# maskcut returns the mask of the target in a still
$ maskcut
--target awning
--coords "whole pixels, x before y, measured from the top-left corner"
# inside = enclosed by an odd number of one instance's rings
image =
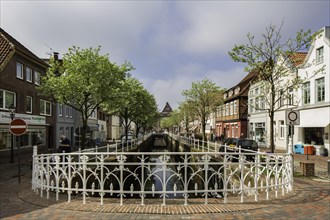
[[[99,127],[96,125],[90,125],[86,126],[88,127],[87,131],[89,128],[89,131],[92,131],[90,132],[95,131],[99,131]]]
[[[189,129],[191,131],[195,131],[198,127],[199,126],[194,126]]]
[[[329,126],[330,122],[330,112],[329,108],[315,108],[311,109],[305,110],[300,110],[300,124],[296,126],[298,127],[325,127]]]

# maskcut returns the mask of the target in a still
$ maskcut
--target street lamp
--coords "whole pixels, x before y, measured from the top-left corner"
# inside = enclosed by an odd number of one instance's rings
[[[10,163],[14,163],[14,136],[11,132],[11,156]],[[16,110],[14,105],[12,103],[8,109],[10,113],[11,121],[13,121],[15,116],[15,110]]]

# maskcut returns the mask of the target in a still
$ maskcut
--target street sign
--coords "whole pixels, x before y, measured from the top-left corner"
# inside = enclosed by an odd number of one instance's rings
[[[300,123],[300,112],[297,110],[287,110],[286,113],[286,124],[289,125],[299,125]]]
[[[20,119],[15,119],[11,121],[9,128],[10,132],[14,135],[19,136],[24,134],[27,130],[27,124],[24,120]]]

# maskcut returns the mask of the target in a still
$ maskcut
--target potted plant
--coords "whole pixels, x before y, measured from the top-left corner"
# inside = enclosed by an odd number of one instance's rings
[[[320,154],[320,156],[328,156],[328,150],[324,147],[326,146],[321,145],[323,146],[320,146],[319,150]]]

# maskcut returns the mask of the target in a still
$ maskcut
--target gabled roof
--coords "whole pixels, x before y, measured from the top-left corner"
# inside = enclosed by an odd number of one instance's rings
[[[250,84],[251,81],[255,79],[258,74],[258,72],[254,70],[253,70],[244,77],[238,84],[224,92],[228,94],[231,89],[234,93],[234,94],[226,98],[225,101],[226,102],[230,100],[232,100],[240,96],[241,96],[248,91]],[[238,91],[235,95],[235,89],[238,88],[239,88],[239,93]]]
[[[307,52],[297,52],[293,54],[292,54],[290,58],[292,63],[295,67],[297,67],[303,64],[307,56]]]
[[[322,39],[328,46],[330,43],[330,26],[324,26],[315,33],[316,35],[316,36],[313,41],[309,49],[306,57],[303,63],[302,62],[302,66],[306,65],[308,61],[310,56],[311,56],[312,52],[314,49],[315,45],[315,41],[319,39],[322,35]]]
[[[0,54],[2,54],[4,53],[5,61],[8,62],[8,59],[10,59],[12,55],[16,52],[20,53],[21,55],[26,57],[30,59],[34,62],[42,66],[46,67],[49,65],[48,64],[38,57],[24,46],[10,35],[1,28],[0,29],[1,40],[2,42],[4,47],[3,48],[1,44],[0,50]],[[10,54],[8,51],[8,43],[10,46]],[[0,63],[0,64],[3,69],[2,65],[4,66],[6,63]],[[6,51],[7,49],[7,53]]]
[[[1,71],[10,59],[14,53],[15,52],[15,48],[13,44],[0,32],[0,71]]]
[[[171,113],[173,111],[171,107],[167,101],[166,104],[162,112],[160,113]]]

